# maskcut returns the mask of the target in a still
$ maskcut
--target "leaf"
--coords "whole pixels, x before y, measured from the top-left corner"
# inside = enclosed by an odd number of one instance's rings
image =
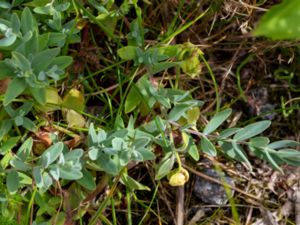
[[[27,161],[26,160],[30,155],[33,144],[33,140],[31,137],[27,139],[21,146],[18,150],[16,154],[19,159],[23,161]]]
[[[37,74],[42,71],[45,71],[53,61],[55,57],[59,54],[60,50],[60,48],[55,48],[51,49],[47,49],[38,53],[34,56],[32,60],[32,64],[33,68],[36,73]]]
[[[31,69],[31,62],[22,54],[18,52],[15,51],[11,53],[12,55],[12,60],[15,65],[16,66],[22,70],[23,72],[28,71]]]
[[[77,182],[82,186],[87,189],[90,190],[95,190],[96,188],[96,186],[95,181],[93,176],[89,171],[84,168],[82,171],[83,175],[84,176],[75,182]]]
[[[236,133],[241,129],[239,128],[230,128],[226,129],[220,132],[220,134],[218,138],[223,139],[225,139]]]
[[[300,2],[297,0],[284,0],[282,3],[274,6],[262,17],[257,27],[254,31],[254,36],[265,36],[271,38],[275,40],[284,39],[300,39],[299,21],[300,17],[299,13],[300,9]]]
[[[12,68],[8,65],[7,64],[5,61],[0,61],[0,80],[4,79],[4,78],[13,76],[14,74],[13,68]]]
[[[257,137],[250,139],[249,145],[253,147],[255,147],[260,148],[265,147],[269,144],[270,140],[266,137]]]
[[[124,183],[126,187],[130,189],[131,191],[136,190],[146,191],[150,191],[152,190],[148,187],[140,183],[129,176],[128,175],[128,174],[123,173],[121,177],[121,181]]]
[[[39,104],[44,105],[46,104],[46,93],[45,88],[35,88],[31,87],[29,90],[33,97]]]
[[[140,148],[136,150],[141,154],[144,161],[149,160],[154,160],[156,157],[154,153],[150,150],[146,148]]]
[[[165,176],[172,170],[175,160],[175,158],[173,154],[168,154],[170,155],[166,155],[165,157],[158,168],[155,178],[157,180],[159,180]]]
[[[199,157],[199,152],[197,146],[194,144],[193,144],[188,148],[188,152],[187,150],[188,154],[196,161],[199,161],[200,155]]]
[[[231,114],[232,113],[232,109],[227,109],[217,113],[209,122],[205,127],[203,133],[206,135],[211,133],[215,131]]]
[[[38,188],[42,188],[44,185],[43,179],[42,172],[40,168],[41,167],[34,167],[33,170],[33,176],[35,183]]]
[[[79,90],[72,88],[63,98],[62,107],[65,108],[74,110],[80,112],[84,110],[85,106],[85,100],[83,94]]]
[[[17,37],[16,35],[12,34],[8,36],[1,39],[0,40],[0,47],[6,47],[10,46],[16,41]]]
[[[6,106],[10,103],[17,97],[23,93],[27,86],[24,79],[19,78],[15,78],[12,80],[11,81],[5,94],[4,97],[3,105]]]
[[[64,146],[63,142],[58,142],[50,147],[41,155],[40,164],[45,168],[46,168],[58,158],[62,153]]]
[[[21,19],[21,29],[23,34],[27,33],[26,32],[35,30],[35,23],[34,18],[29,8],[28,9],[27,7],[22,10]]]
[[[232,145],[235,151],[239,156],[242,160],[243,161],[247,164],[251,172],[252,170],[252,166],[248,159],[246,154],[241,146],[234,141],[233,140]]]
[[[84,127],[86,122],[84,117],[82,115],[71,109],[67,109],[69,110],[66,110],[66,120],[68,124],[69,127],[75,127],[80,128]]]
[[[243,128],[238,132],[234,135],[233,139],[237,141],[242,141],[248,139],[261,133],[267,129],[271,124],[271,122],[269,121],[261,121],[249,125]]]
[[[4,155],[14,147],[18,142],[19,141],[20,137],[10,137],[7,141],[1,144],[0,149],[0,154],[3,155]]]
[[[290,147],[295,147],[300,146],[300,143],[292,140],[280,140],[282,141],[277,141],[269,144],[267,147],[273,149],[278,149]]]
[[[205,153],[211,156],[215,157],[217,154],[216,148],[215,147],[211,141],[206,137],[205,136],[201,138],[201,150]]]
[[[121,59],[126,60],[135,60],[133,59],[137,58],[137,51],[138,47],[134,46],[126,46],[124,47],[123,47],[119,49],[118,49],[117,53]]]
[[[15,194],[17,192],[19,185],[19,177],[17,171],[13,170],[12,170],[8,172],[6,178],[6,183],[7,189],[10,194]]]
[[[186,117],[188,124],[196,125],[197,122],[200,116],[200,111],[199,107],[193,107],[193,108],[187,111],[186,116]]]
[[[73,60],[74,59],[70,56],[59,56],[55,58],[52,62],[51,66],[54,65],[56,65],[60,70],[64,70],[65,69],[70,65],[72,64]]]
[[[23,127],[28,130],[34,132],[38,129],[37,128],[34,122],[27,118],[28,117],[23,117],[23,122],[22,127]]]
[[[274,160],[271,156],[268,151],[265,151],[264,153],[266,156],[268,161],[268,163],[269,161],[273,168],[274,168],[279,171],[283,174],[283,171],[279,166]]]
[[[125,113],[129,113],[131,112],[141,103],[142,99],[139,92],[137,87],[135,86],[133,86],[129,92],[126,98],[125,105]]]

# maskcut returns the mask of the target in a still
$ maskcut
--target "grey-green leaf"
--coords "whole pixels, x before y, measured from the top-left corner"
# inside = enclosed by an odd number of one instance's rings
[[[12,170],[8,172],[6,177],[6,181],[7,189],[8,190],[10,194],[15,194],[17,192],[19,185],[19,177],[17,171],[13,170]]]
[[[217,155],[217,152],[215,146],[213,144],[208,138],[204,136],[203,138],[202,136],[201,143],[201,150],[205,153],[211,156],[213,156],[213,157]]]
[[[234,135],[233,139],[234,139],[237,141],[242,141],[248,139],[261,133],[267,129],[271,124],[271,122],[269,121],[261,121],[249,125],[243,128],[238,132]]]
[[[232,113],[232,109],[227,109],[217,113],[210,121],[206,126],[203,132],[205,135],[209,134],[215,131],[231,114]]]
[[[14,78],[10,83],[4,97],[4,101],[3,102],[4,106],[6,106],[10,103],[17,97],[21,94],[23,93],[26,88],[27,84],[26,86],[25,80],[24,80],[20,78]]]

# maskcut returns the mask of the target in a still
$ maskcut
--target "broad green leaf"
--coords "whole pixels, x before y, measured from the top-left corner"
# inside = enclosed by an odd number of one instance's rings
[[[201,150],[205,153],[211,156],[213,156],[213,157],[217,155],[217,152],[215,147],[211,141],[206,137],[205,136],[201,138]]]
[[[137,48],[139,47],[133,46],[126,46],[124,47],[123,47],[119,49],[118,49],[117,53],[121,59],[126,60],[135,60],[133,59],[137,58]]]
[[[73,60],[74,59],[70,56],[59,56],[57,57],[52,61],[51,66],[54,65],[56,65],[59,69],[63,70],[67,68],[68,66],[72,64]]]
[[[18,171],[12,170],[8,172],[7,171],[6,179],[6,183],[8,192],[11,194],[15,194],[17,192],[19,185],[19,176],[17,172]]]
[[[150,191],[152,190],[148,187],[140,183],[129,176],[128,175],[128,174],[123,173],[121,177],[121,181],[126,185],[124,186],[128,187],[131,191],[136,190],[141,190]]]
[[[55,48],[51,49],[47,49],[36,54],[33,58],[32,62],[32,66],[34,70],[36,73],[37,74],[42,71],[45,71],[53,61],[55,57],[59,54],[60,50],[60,48]]]
[[[93,176],[90,172],[85,169],[82,170],[83,175],[84,176],[75,182],[77,182],[82,186],[87,189],[90,190],[95,190],[96,186],[95,181]]]
[[[220,132],[220,134],[218,138],[223,139],[225,139],[236,133],[241,129],[239,128],[230,128],[226,129]]]
[[[31,68],[31,62],[22,54],[18,52],[14,51],[13,53],[12,51],[12,61],[14,62],[15,66],[19,68],[24,72],[29,71]]]
[[[134,87],[132,87],[128,94],[126,98],[125,105],[125,113],[129,113],[133,111],[137,106],[139,106],[142,100],[138,89],[135,85]]]
[[[238,132],[234,135],[233,139],[237,141],[242,141],[248,139],[261,133],[267,129],[271,124],[271,122],[269,121],[261,121],[249,125],[243,128]]]
[[[13,33],[17,34],[19,32],[20,28],[20,22],[19,18],[16,13],[13,13],[11,17],[11,25]]]
[[[33,97],[39,104],[44,105],[46,104],[46,92],[45,88],[31,88],[33,87],[29,88],[29,90]]]
[[[188,148],[188,152],[187,150],[188,154],[196,161],[199,161],[200,155],[199,157],[199,152],[197,146],[194,144],[193,144]]]
[[[226,110],[219,112],[213,117],[205,127],[203,133],[206,135],[211,133],[215,131],[227,118],[231,115],[232,111],[231,109],[226,109]]]
[[[119,167],[115,160],[112,159],[110,155],[104,154],[101,155],[101,156],[97,158],[96,162],[103,170],[109,174],[114,176],[118,174],[119,170]]]
[[[0,127],[0,140],[2,140],[5,135],[10,131],[13,125],[13,121],[11,120],[7,120],[3,121]]]
[[[299,25],[298,21],[300,20],[299,10],[300,12],[300,2],[297,0],[285,0],[279,4],[272,7],[261,19],[257,27],[254,31],[254,36],[265,36],[271,38],[275,40],[284,39],[300,39],[300,34]]]
[[[165,156],[165,157],[159,166],[156,174],[155,179],[158,180],[164,177],[172,170],[175,160],[175,158],[173,154],[172,153]]]
[[[32,148],[33,144],[33,140],[31,137],[27,139],[21,146],[18,150],[16,154],[19,159],[23,161],[27,161],[26,160],[30,155]]]
[[[43,179],[42,172],[40,167],[34,167],[33,170],[33,176],[35,183],[38,188],[42,188],[44,185]]]
[[[36,29],[35,24],[34,18],[29,8],[26,7],[26,8],[22,10],[21,19],[21,29],[23,33],[24,34],[29,31],[34,31]]]
[[[30,171],[32,169],[32,165],[31,165],[20,160],[16,158],[14,158],[10,161],[10,165],[17,170],[27,172],[25,171]]]
[[[10,46],[16,41],[17,37],[16,35],[12,34],[9,36],[5,37],[1,39],[0,40],[0,47],[5,47]]]
[[[14,75],[14,71],[12,67],[11,69],[10,65],[9,67],[5,61],[0,61],[0,80],[4,79],[4,78],[13,76]]]
[[[5,154],[13,148],[18,142],[20,138],[21,137],[10,137],[7,141],[1,144],[0,149],[0,154],[3,155]]]
[[[269,144],[270,140],[266,137],[257,137],[250,139],[249,145],[253,147],[257,147],[260,148],[265,147]]]
[[[14,78],[10,83],[6,92],[4,96],[4,98],[3,105],[6,106],[10,103],[17,97],[23,93],[27,86],[24,79],[19,78]]]
[[[38,129],[37,128],[34,122],[27,118],[28,117],[23,117],[23,122],[22,127],[23,127],[28,130],[34,132]]]
[[[144,161],[147,160],[154,160],[156,156],[155,155],[152,151],[146,148],[140,148],[136,150],[142,155]]]
[[[74,168],[74,166],[72,165],[60,165],[59,168],[60,177],[63,179],[68,180],[77,180],[82,178],[84,176],[79,168]]]
[[[46,168],[58,158],[62,153],[64,146],[63,142],[59,142],[51,146],[41,155],[40,164],[45,168]]]
[[[280,140],[282,141],[277,141],[269,144],[267,147],[273,149],[278,149],[291,147],[295,147],[300,146],[300,143],[292,140]]]

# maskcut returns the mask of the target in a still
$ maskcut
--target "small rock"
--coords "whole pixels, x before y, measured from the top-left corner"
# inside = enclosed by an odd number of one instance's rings
[[[213,204],[222,205],[226,204],[229,199],[223,186],[213,182],[211,182],[201,177],[196,177],[196,179],[194,187],[194,194],[200,199],[204,202],[208,204]],[[213,178],[217,179],[221,181],[222,180],[218,172],[212,169],[205,169],[201,172]],[[224,178],[229,185],[234,186],[234,182],[233,179],[228,176],[224,175]],[[235,190],[231,190],[231,198],[233,195]]]

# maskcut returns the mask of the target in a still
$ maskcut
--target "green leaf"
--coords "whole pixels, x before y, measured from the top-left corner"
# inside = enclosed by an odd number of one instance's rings
[[[34,132],[37,130],[37,126],[36,128],[35,123],[26,117],[23,117],[23,122],[22,127],[23,127],[28,130]]]
[[[257,137],[250,139],[249,145],[253,147],[255,147],[260,148],[265,147],[269,144],[270,140],[266,137]]]
[[[188,152],[187,150],[188,154],[196,161],[199,161],[200,155],[199,157],[199,152],[197,146],[194,144],[193,144],[188,148]]]
[[[34,167],[33,170],[33,176],[35,183],[38,188],[42,188],[44,185],[43,179],[42,172],[40,167]]]
[[[215,157],[217,154],[216,148],[215,147],[211,141],[206,137],[205,136],[201,138],[201,150],[205,153],[211,156]]]
[[[51,65],[56,65],[59,69],[63,70],[67,68],[68,66],[72,64],[73,60],[74,59],[70,56],[60,56],[56,57],[52,62]]]
[[[236,133],[241,129],[239,128],[230,128],[226,129],[220,132],[220,134],[218,138],[223,139],[225,139]]]
[[[269,121],[261,121],[249,125],[243,128],[238,132],[234,135],[233,139],[237,141],[242,141],[248,139],[261,133],[267,129],[271,124],[271,122]]]
[[[271,38],[275,40],[284,39],[300,39],[299,21],[300,17],[299,13],[300,9],[300,2],[297,0],[284,0],[282,3],[274,6],[270,9],[268,11],[261,19],[257,27],[254,32],[254,35],[259,36],[265,36]]]
[[[136,150],[142,155],[144,161],[149,160],[154,160],[156,156],[155,155],[151,150],[144,148],[140,148]]]
[[[31,88],[33,87],[29,88],[29,90],[33,97],[39,104],[44,105],[46,104],[46,92],[45,88]]]
[[[159,166],[156,174],[155,179],[158,180],[166,176],[172,169],[175,161],[175,157],[174,156],[172,153],[166,155]]]
[[[273,149],[278,149],[291,147],[295,147],[300,146],[300,143],[292,140],[280,140],[282,141],[277,141],[269,144],[267,147]]]
[[[10,66],[9,67],[5,61],[0,61],[0,80],[6,78],[6,77],[10,77],[14,75],[13,67],[12,69]]]
[[[39,163],[45,168],[46,168],[58,158],[62,153],[64,146],[63,142],[59,142],[49,147],[41,156]]]
[[[8,36],[1,39],[0,40],[0,47],[5,47],[10,46],[16,41],[17,37],[16,35],[12,34]]]
[[[226,109],[226,110],[219,112],[211,119],[204,129],[203,133],[206,135],[211,133],[215,131],[231,114],[232,113],[232,109]]]
[[[3,105],[6,106],[10,103],[17,97],[23,93],[27,86],[24,79],[18,78],[14,78],[10,83],[6,92],[4,96],[4,98]]]
[[[22,10],[21,19],[21,29],[23,34],[27,33],[28,31],[32,31],[36,29],[35,24],[34,18],[29,8],[26,7],[26,8]]]
[[[121,59],[126,60],[133,60],[137,58],[137,51],[138,47],[134,46],[127,46],[123,47],[119,49],[118,49],[117,53]]]
[[[85,169],[82,170],[83,175],[84,176],[75,182],[77,182],[82,186],[87,189],[90,190],[95,190],[96,188],[96,186],[95,181],[93,176],[90,172]]]
[[[0,154],[3,155],[4,155],[14,147],[18,142],[19,141],[20,137],[10,137],[7,141],[1,144],[0,149]]]
[[[24,72],[29,71],[31,68],[31,63],[24,55],[20,53],[15,51],[16,52],[12,52],[12,61],[14,62],[15,66],[16,66],[22,70]]]
[[[7,172],[6,181],[7,188],[9,193],[11,194],[15,194],[17,192],[19,185],[19,178],[18,173],[14,170],[10,170],[12,171]]]
[[[142,99],[140,95],[140,93],[137,87],[135,86],[133,87],[132,87],[128,94],[126,98],[125,105],[125,113],[129,113],[133,111],[142,101]]]
[[[232,142],[232,145],[235,151],[239,156],[242,160],[243,161],[247,164],[251,172],[252,170],[252,166],[248,159],[246,154],[243,149],[241,145],[237,144],[234,140],[234,142]]]
[[[267,159],[267,160],[272,166],[274,168],[279,171],[283,174],[283,172],[281,168],[279,166],[274,160],[271,155],[270,155],[268,151],[265,151],[264,154],[266,155]]]
[[[32,148],[33,144],[33,140],[31,137],[27,139],[21,146],[18,150],[16,154],[19,159],[23,161],[27,161],[26,160],[30,155]]]
[[[126,185],[124,186],[128,187],[131,191],[136,190],[141,190],[150,191],[152,190],[148,187],[140,183],[129,176],[128,175],[128,174],[123,173],[121,177],[121,181]]]
[[[60,53],[60,48],[54,48],[52,49],[47,49],[43,51],[36,54],[33,58],[32,62],[33,68],[36,73],[37,74],[42,71],[46,70],[53,61],[56,56]]]
[[[59,170],[60,176],[62,179],[69,180],[78,180],[82,178],[83,176],[82,171],[81,173],[81,168],[77,168],[75,167],[71,164],[66,164],[64,165],[59,165]]]

